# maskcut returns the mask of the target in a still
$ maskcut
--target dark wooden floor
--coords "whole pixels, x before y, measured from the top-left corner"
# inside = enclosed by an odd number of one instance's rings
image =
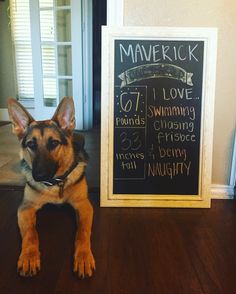
[[[33,278],[20,278],[15,270],[20,247],[20,238],[17,226],[16,211],[22,197],[22,191],[8,191],[0,190],[0,294],[11,293],[61,293],[118,294],[122,293],[133,294],[171,293],[175,294],[208,293],[215,294],[219,293],[230,294],[236,293],[236,200],[213,200],[211,209],[163,209],[99,208],[97,195],[91,195],[95,211],[92,239],[92,245],[96,261],[97,271],[91,279],[79,280],[72,272],[72,265],[73,245],[75,229],[75,218],[73,210],[68,206],[46,206],[38,214],[38,228],[40,239],[42,269],[38,276]]]

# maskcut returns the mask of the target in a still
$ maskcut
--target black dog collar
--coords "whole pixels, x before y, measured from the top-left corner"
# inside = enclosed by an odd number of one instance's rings
[[[64,186],[66,182],[67,178],[69,175],[76,167],[79,163],[78,162],[74,162],[68,170],[61,176],[56,177],[48,181],[42,181],[38,183],[40,183],[50,187],[55,186],[57,185],[59,188],[59,197],[62,198],[63,196]],[[31,171],[31,169],[27,163],[23,158],[21,161],[21,167],[27,170],[27,169]]]
[[[70,173],[74,170],[78,163],[76,162],[74,162],[71,166],[63,175],[52,179],[48,181],[44,181],[40,182],[47,186],[51,186],[49,187],[56,185],[59,187],[59,197],[62,198],[63,196],[64,186],[67,178]]]
[[[68,170],[61,176],[59,176],[48,181],[43,181],[41,182],[47,186],[59,185],[65,181],[68,176],[74,169],[76,167],[78,163],[76,162],[74,162]]]

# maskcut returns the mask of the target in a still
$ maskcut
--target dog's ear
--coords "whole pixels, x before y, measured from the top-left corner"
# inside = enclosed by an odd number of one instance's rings
[[[75,112],[74,103],[72,97],[64,97],[61,101],[57,108],[55,113],[52,119],[53,120],[64,130],[67,131],[73,131],[75,127]]]
[[[34,120],[33,118],[23,106],[13,98],[8,98],[8,108],[9,116],[12,122],[12,125],[13,133],[15,133],[18,137],[20,139],[23,137],[26,131],[29,124]]]

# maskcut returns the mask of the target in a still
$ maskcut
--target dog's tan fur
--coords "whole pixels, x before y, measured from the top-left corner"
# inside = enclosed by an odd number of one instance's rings
[[[18,270],[21,276],[34,276],[40,269],[40,260],[39,241],[38,234],[36,230],[36,213],[44,204],[49,203],[61,204],[67,202],[75,209],[77,216],[78,227],[75,239],[74,266],[74,270],[80,277],[91,276],[95,267],[95,263],[91,248],[90,239],[93,216],[93,209],[88,198],[88,189],[86,180],[84,173],[87,162],[86,156],[84,156],[83,147],[77,152],[74,146],[75,140],[79,141],[81,138],[73,134],[74,124],[74,105],[71,97],[65,97],[61,102],[51,120],[41,122],[35,121],[22,105],[12,98],[9,99],[8,104],[9,114],[13,124],[13,131],[18,137],[22,146],[20,154],[23,164],[22,170],[25,176],[27,183],[25,187],[23,202],[18,210],[18,222],[22,239],[22,248],[18,263]],[[41,182],[35,180],[32,174],[33,162],[36,156],[42,153],[47,158],[57,163],[57,167],[54,177],[60,176],[65,173],[71,165],[75,162],[75,166],[67,176],[63,183],[62,187],[58,185],[48,186]],[[45,146],[49,140],[61,141],[60,133],[61,131],[66,140],[66,145],[61,144],[52,150],[47,150]],[[32,148],[28,148],[27,143],[37,140],[37,152]],[[60,127],[60,132],[56,130]]]

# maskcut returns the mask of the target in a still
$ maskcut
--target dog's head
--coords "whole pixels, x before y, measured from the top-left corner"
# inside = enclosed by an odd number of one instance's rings
[[[73,144],[72,135],[75,125],[75,113],[73,99],[70,97],[64,97],[60,103],[52,119],[43,121],[35,121],[25,108],[13,98],[9,98],[8,103],[8,107],[9,115],[13,125],[13,131],[18,137],[21,143],[22,150],[21,153],[23,158],[32,169],[32,175],[35,181],[50,181],[53,177],[63,175],[73,163],[75,158]]]

